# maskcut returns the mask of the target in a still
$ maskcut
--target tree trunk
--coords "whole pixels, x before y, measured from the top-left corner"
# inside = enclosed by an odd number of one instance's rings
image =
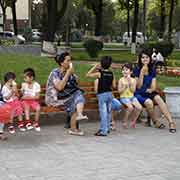
[[[71,32],[70,24],[69,19],[66,25],[66,44],[65,42],[66,46],[70,46],[70,30]]]
[[[170,2],[170,7],[169,20],[168,33],[168,41],[171,41],[172,27],[173,15],[175,2],[176,1],[172,0]]]
[[[147,0],[144,0],[143,5],[143,31],[144,43],[146,39],[145,40],[146,34],[146,12],[147,4]]]
[[[160,14],[161,12],[160,17],[160,27],[161,27],[159,35],[160,39],[163,39],[164,34],[165,30],[165,20],[166,16],[165,11],[166,10],[165,7],[165,0],[161,0],[161,5],[160,6],[161,10]]]
[[[54,38],[56,29],[56,25],[57,9],[57,0],[47,0],[47,10],[48,14],[47,23],[47,28],[45,33],[44,40],[42,46],[41,55],[44,56],[54,57],[55,56],[57,51],[56,47],[53,42],[54,42]]]
[[[3,31],[5,31],[6,27],[6,8],[3,8],[2,6],[3,18]]]
[[[98,8],[95,13],[96,18],[95,25],[95,36],[101,36],[102,34],[102,21],[103,7],[103,0],[100,0]]]
[[[62,0],[61,5],[60,3],[59,5],[60,1],[58,1],[58,8],[57,13],[56,24],[57,26],[59,22],[64,15],[67,9],[68,6],[69,5],[67,4],[72,2],[68,0]]]
[[[16,10],[16,1],[13,1],[12,4],[12,8],[11,6],[12,11],[13,23],[14,33],[17,37],[18,32],[17,25]]]
[[[47,32],[44,34],[46,34],[45,36],[45,40],[47,41],[54,42],[54,36],[56,29],[56,20],[55,22],[57,15],[57,0],[49,0],[47,1],[48,11],[48,17]]]
[[[130,5],[129,2],[130,4],[129,0],[127,0],[127,28],[128,38],[130,38]]]
[[[132,32],[132,42],[131,53],[134,54],[136,53],[136,35],[137,31],[138,21],[139,7],[139,0],[135,0],[134,3],[134,18]]]

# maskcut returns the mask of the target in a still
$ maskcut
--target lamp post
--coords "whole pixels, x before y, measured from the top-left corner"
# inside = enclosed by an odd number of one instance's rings
[[[88,24],[86,22],[85,27],[85,36],[89,35],[88,34]]]

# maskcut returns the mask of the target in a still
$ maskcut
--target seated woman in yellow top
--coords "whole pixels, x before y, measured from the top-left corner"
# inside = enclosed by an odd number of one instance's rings
[[[127,63],[123,65],[122,70],[123,77],[119,79],[118,86],[118,91],[120,94],[120,102],[126,107],[125,114],[123,120],[123,126],[124,128],[128,128],[128,119],[131,114],[133,118],[131,123],[131,127],[134,128],[136,127],[136,121],[142,109],[142,107],[140,103],[138,101],[134,96],[134,94],[136,87],[136,81],[135,79],[131,77],[132,71],[132,65]]]

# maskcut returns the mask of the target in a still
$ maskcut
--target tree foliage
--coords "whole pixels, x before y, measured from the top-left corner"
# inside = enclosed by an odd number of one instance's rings
[[[103,0],[84,0],[84,4],[88,7],[87,8],[91,9],[94,13],[96,21],[95,19],[95,36],[99,36],[102,35],[102,24],[103,8]]]

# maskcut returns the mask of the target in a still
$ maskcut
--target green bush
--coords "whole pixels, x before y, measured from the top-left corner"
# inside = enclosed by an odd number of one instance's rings
[[[103,46],[103,42],[92,39],[90,39],[86,40],[83,44],[83,45],[87,52],[90,57],[93,58],[98,57],[99,52],[102,50]]]
[[[180,67],[180,61],[179,60],[169,59],[167,63],[168,66],[176,67]]]
[[[12,40],[2,39],[0,41],[0,45],[3,46],[10,46],[15,44],[15,40],[10,39]]]
[[[167,58],[172,52],[174,48],[174,44],[170,42],[166,41],[162,41],[160,42],[150,42],[140,45],[140,49],[149,49],[152,53],[154,47],[156,49],[163,55],[163,57]]]

